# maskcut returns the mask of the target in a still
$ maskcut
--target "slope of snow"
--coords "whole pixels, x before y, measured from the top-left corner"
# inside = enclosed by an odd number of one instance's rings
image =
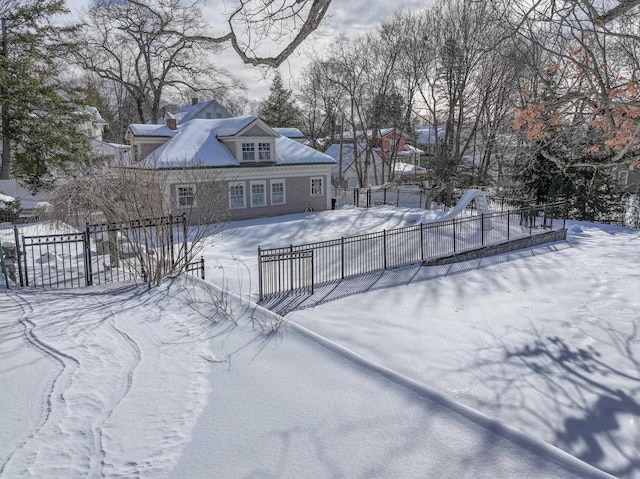
[[[637,289],[640,236],[637,231],[586,224],[570,224],[569,241],[426,271],[428,279],[395,285],[391,279],[377,281],[380,288],[288,314],[284,328],[283,319],[229,293],[222,304],[217,288],[198,280],[169,283],[150,291],[130,284],[61,291],[21,289],[0,292],[0,478],[47,477],[234,478],[238,477],[567,478],[611,477],[598,468],[621,478],[640,479],[637,453],[640,442],[640,348]],[[256,247],[269,247],[327,239],[413,224],[416,211],[382,207],[363,210],[357,208],[235,223],[219,236],[211,237],[205,252],[208,280],[254,299],[257,289]],[[222,318],[216,305],[224,304],[231,320]]]

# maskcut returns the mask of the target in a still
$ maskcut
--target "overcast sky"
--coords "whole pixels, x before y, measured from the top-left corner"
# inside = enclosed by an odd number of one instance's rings
[[[414,9],[428,4],[431,0],[333,0],[327,15],[318,29],[306,41],[292,57],[279,68],[286,86],[292,89],[295,78],[303,67],[310,50],[314,48],[322,50],[322,46],[343,33],[352,37],[375,29],[381,20],[390,17],[395,10],[402,8]],[[253,67],[247,67],[237,58],[233,52],[229,51],[220,55],[220,63],[247,85],[249,100],[261,101],[267,98],[271,77],[269,71]],[[207,0],[204,9],[206,19],[214,26],[221,23],[223,19],[220,13],[231,8],[235,2],[220,0]],[[77,14],[85,7],[89,5],[90,0],[67,0],[67,4],[73,13]]]

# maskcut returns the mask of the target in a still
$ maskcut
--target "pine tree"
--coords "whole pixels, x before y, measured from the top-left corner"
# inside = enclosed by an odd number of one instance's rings
[[[280,73],[276,71],[270,90],[269,97],[261,105],[259,109],[259,117],[270,126],[275,127],[293,127],[298,128],[300,125],[300,112],[292,97],[292,91],[285,89],[282,80]]]
[[[6,179],[11,176],[21,181],[35,191],[49,187],[52,183],[56,170],[65,171],[88,156],[88,140],[77,127],[84,119],[75,100],[78,91],[60,79],[61,55],[67,47],[54,40],[64,28],[50,24],[50,19],[55,15],[65,13],[64,0],[31,0],[15,2],[0,0],[0,10],[3,20],[3,46],[0,58],[0,102],[2,106],[2,123],[3,159],[0,178]]]

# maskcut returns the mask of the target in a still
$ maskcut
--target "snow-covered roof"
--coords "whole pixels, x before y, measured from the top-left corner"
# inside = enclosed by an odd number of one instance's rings
[[[113,143],[110,143],[95,139],[91,139],[91,150],[94,155],[101,156],[116,156],[131,149],[129,145]]]
[[[129,124],[129,130],[134,136],[139,137],[172,137],[175,135],[176,131],[163,124],[164,125],[152,124]]]
[[[408,138],[408,135],[405,133],[400,133],[397,128],[392,127],[390,128],[385,128],[377,129],[376,133],[376,137],[383,138],[395,132],[399,133],[403,138]],[[367,138],[372,138],[374,133],[374,129],[370,129],[365,131],[360,130],[355,132],[356,138],[360,138],[366,135]],[[343,135],[344,139],[353,139],[353,132],[345,131]]]
[[[179,126],[173,137],[143,160],[142,165],[146,167],[159,168],[198,167],[228,167],[241,166],[235,156],[220,139],[231,138],[260,120],[254,116],[246,116],[220,119],[195,119]],[[281,135],[275,139],[276,158],[275,165],[310,164],[319,164],[334,163],[333,158]]]
[[[90,117],[90,119],[93,123],[106,125],[107,123],[101,115],[98,109],[94,106],[85,106],[80,110],[84,113],[88,114]]]
[[[349,169],[349,168],[354,161],[354,144],[348,143],[342,145],[342,170],[343,172]],[[338,163],[340,159],[340,152],[341,144],[332,144],[325,150],[325,154],[333,158]],[[357,144],[358,152],[362,152],[364,149],[364,145],[360,144]],[[333,170],[338,171],[338,166]]]
[[[407,144],[405,144],[405,149],[397,152],[397,155],[402,156],[418,156],[424,154],[424,151]]]
[[[227,113],[229,113],[220,103],[213,99],[193,104],[180,106],[174,114],[179,124],[185,124],[193,119],[201,112],[211,105],[213,105],[218,108]]]
[[[427,173],[427,169],[419,166],[409,164],[402,162],[396,162],[394,168],[394,172],[396,175],[411,174],[419,175]]]
[[[435,143],[436,134],[436,130],[433,126],[423,125],[421,126],[417,126],[415,130],[418,144],[425,145],[429,145]],[[438,139],[442,140],[445,135],[445,127],[440,127],[442,128],[438,128],[437,135]]]
[[[274,127],[273,130],[280,134],[280,135],[293,139],[300,139],[305,138],[305,136],[299,129],[295,128]]]
[[[15,201],[15,198],[11,197],[11,196],[0,193],[0,206],[4,206],[7,204]]]

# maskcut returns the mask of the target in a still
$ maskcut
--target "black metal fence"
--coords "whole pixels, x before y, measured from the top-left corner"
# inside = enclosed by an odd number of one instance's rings
[[[420,263],[429,260],[499,244],[556,229],[565,228],[565,207],[563,202],[547,205],[464,217],[429,223],[421,223],[413,226],[308,244],[268,249],[258,248],[259,296],[260,301],[275,295],[299,293],[313,293],[314,287],[361,274]]]
[[[188,273],[197,274],[204,279],[204,258],[184,264],[188,254],[186,218],[168,216],[134,221],[86,225],[84,232],[32,236],[21,235],[18,226],[13,227],[15,242],[13,246],[5,247],[5,261],[14,280],[22,286],[43,287],[77,287],[140,279],[146,281],[150,270],[163,274],[182,268]]]

